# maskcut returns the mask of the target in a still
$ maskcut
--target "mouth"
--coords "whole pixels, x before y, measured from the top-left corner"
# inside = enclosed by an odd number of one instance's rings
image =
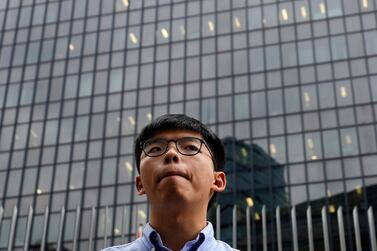
[[[188,180],[189,180],[189,178],[187,174],[183,172],[179,171],[165,171],[167,172],[163,172],[158,178],[158,182],[159,182],[165,178],[170,177],[175,177],[173,176],[180,177],[184,178]]]

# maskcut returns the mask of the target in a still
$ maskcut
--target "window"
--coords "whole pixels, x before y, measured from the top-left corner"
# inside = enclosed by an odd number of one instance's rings
[[[210,99],[205,99],[201,101],[201,121],[206,124],[216,122],[216,99],[212,98]]]
[[[295,43],[285,43],[287,44],[282,44],[282,56],[283,66],[285,67],[289,67],[297,65],[297,57],[296,52],[297,52]],[[270,60],[272,60],[271,58]]]
[[[264,92],[257,92],[251,94],[251,99],[252,103],[251,106],[252,116],[253,118],[258,117],[266,116],[266,93]]]
[[[232,120],[233,115],[232,117],[233,112],[232,108],[233,106],[232,101],[232,97],[222,97],[218,99],[218,110],[221,111],[218,115],[219,117],[219,122],[229,121]]]
[[[123,86],[122,87],[123,81],[123,69],[112,69],[110,72],[110,79],[109,92],[117,92],[121,91]],[[104,85],[104,83],[101,84]]]
[[[357,139],[356,130],[354,127],[350,127],[352,128],[341,129],[341,134],[342,152],[344,156],[359,154],[358,153],[358,144]]]
[[[364,35],[366,46],[367,55],[372,55],[377,54],[377,44],[374,42],[377,41],[377,31],[368,31],[370,32],[365,32]]]
[[[310,41],[303,41],[298,43],[299,61],[300,65],[304,65],[313,63],[313,59],[312,42]]]
[[[283,113],[283,106],[282,95],[282,91],[280,88],[279,90],[275,90],[271,91],[268,92],[268,103],[269,115],[275,115]]]
[[[264,70],[264,59],[263,48],[256,48],[254,49],[250,49],[249,53],[250,63],[250,72],[255,72]]]
[[[287,113],[294,112],[298,112],[300,109],[300,102],[299,89],[296,87],[292,87],[294,88],[289,88],[285,89],[285,108]]]
[[[265,49],[266,64],[267,70],[280,68],[280,47],[278,46],[267,46]]]
[[[248,69],[247,68],[248,63],[247,60],[247,51],[245,50],[241,50],[239,51],[235,51],[233,54],[233,73],[235,74],[239,74],[246,73]],[[270,52],[275,54],[276,50],[274,50]],[[273,55],[276,57],[280,55],[280,54],[276,55]],[[271,67],[272,67],[276,64],[272,64]],[[273,49],[277,49],[279,48],[275,48]],[[278,61],[277,58],[276,60]],[[279,61],[278,64],[280,63]]]
[[[248,94],[240,94],[242,95],[237,95],[234,97],[235,101],[235,119],[245,119],[249,118],[249,98]]]
[[[306,160],[311,161],[312,159],[312,161],[323,158],[322,157],[321,139],[320,134],[321,133],[316,132],[312,132],[314,133],[309,133],[305,134],[305,142],[306,156]]]
[[[331,43],[332,59],[335,60],[344,59],[348,57],[346,47],[346,43],[345,36],[342,35],[340,36],[331,37]]]
[[[288,151],[288,155],[289,161],[290,163],[303,161],[304,159],[304,154],[303,150],[304,148],[302,140],[303,140],[301,134],[297,134],[295,135],[291,135],[287,137]]]
[[[329,131],[324,131],[322,132],[323,136],[322,136],[324,143],[323,141],[324,150],[324,154],[325,158],[338,157],[340,156],[339,141],[339,136],[337,131],[335,130],[327,130]]]

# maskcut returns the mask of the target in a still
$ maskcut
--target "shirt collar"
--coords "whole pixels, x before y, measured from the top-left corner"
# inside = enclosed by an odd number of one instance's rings
[[[208,221],[207,224],[205,228],[200,231],[200,232],[195,239],[195,240],[188,241],[184,246],[182,250],[187,250],[187,251],[192,249],[195,250],[200,246],[206,246],[210,242],[214,240],[214,232],[212,224]],[[163,244],[161,238],[158,232],[148,223],[144,227],[143,231],[142,240],[149,250],[153,248],[155,243],[157,246],[158,244],[157,250],[170,250],[163,246]],[[154,239],[154,244],[151,242],[151,238]]]

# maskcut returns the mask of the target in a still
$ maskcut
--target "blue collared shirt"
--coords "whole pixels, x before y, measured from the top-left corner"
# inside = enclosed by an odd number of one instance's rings
[[[118,246],[111,247],[101,250],[104,251],[149,251],[153,250],[158,251],[172,251],[163,245],[161,238],[157,231],[153,229],[149,223],[144,227],[142,237],[130,243]],[[213,250],[220,251],[228,251],[235,250],[230,247],[227,243],[221,241],[214,238],[214,232],[212,224],[208,222],[206,227],[198,234],[195,240],[190,241],[185,244],[181,251],[209,251]]]

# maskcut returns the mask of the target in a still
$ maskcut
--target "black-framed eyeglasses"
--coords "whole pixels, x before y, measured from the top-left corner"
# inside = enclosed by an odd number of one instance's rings
[[[141,143],[140,146],[145,154],[150,157],[157,157],[162,155],[167,152],[169,143],[174,142],[177,150],[180,154],[188,156],[192,156],[198,154],[201,150],[203,143],[207,148],[212,158],[212,154],[206,143],[201,139],[194,137],[184,137],[174,140],[175,139],[166,140],[168,139],[159,138],[147,140]]]

